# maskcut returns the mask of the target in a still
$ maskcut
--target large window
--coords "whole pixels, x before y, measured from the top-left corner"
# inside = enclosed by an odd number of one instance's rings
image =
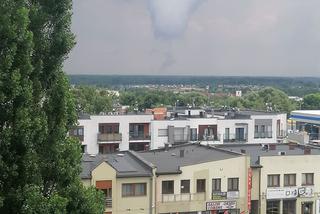
[[[266,214],[280,214],[280,201],[267,201],[267,207]]]
[[[302,176],[302,185],[313,185],[314,183],[314,174],[312,173],[303,173]]]
[[[272,175],[268,175],[268,187],[279,187],[280,185],[280,175],[278,174],[274,174]]]
[[[181,193],[190,193],[190,180],[181,180]]]
[[[283,214],[291,214],[296,213],[296,200],[283,200]]]
[[[205,188],[206,184],[205,186],[206,180],[204,179],[197,179],[197,193],[204,192],[205,192],[206,186]]]
[[[146,194],[146,183],[129,183],[127,184],[122,184],[122,197],[137,196],[145,196]]]
[[[239,178],[228,178],[228,191],[238,191],[239,189]]]
[[[162,194],[173,194],[174,192],[174,181],[172,180],[168,180],[170,181],[162,181]]]
[[[215,179],[212,179],[212,191],[215,192],[221,192],[221,179],[219,178]]]
[[[296,174],[285,174],[284,177],[284,186],[296,186]]]

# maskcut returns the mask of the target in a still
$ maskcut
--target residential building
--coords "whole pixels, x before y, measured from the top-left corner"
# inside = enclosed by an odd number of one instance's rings
[[[320,160],[320,148],[316,147],[296,144],[223,144],[212,146],[206,146],[199,144],[190,143],[149,151],[140,152],[128,151],[105,155],[84,155],[82,163],[83,170],[81,176],[84,184],[93,186],[104,191],[106,195],[106,213],[141,213],[164,214],[168,213],[189,214],[220,214],[224,213],[283,214],[289,213],[304,214],[318,214],[320,210],[320,168],[317,164]]]
[[[283,142],[286,136],[287,122],[286,114],[265,112],[249,111],[231,111],[207,110],[196,108],[178,108],[170,109],[160,108],[148,113],[120,114],[116,115],[112,113],[105,115],[94,115],[81,117],[78,121],[78,126],[71,130],[69,134],[79,138],[82,144],[84,153],[93,154],[104,154],[119,151],[131,150],[138,151],[161,148],[168,144],[173,145],[194,142],[199,142],[206,145],[213,145],[227,143],[270,143]]]
[[[142,152],[138,153],[131,151],[122,152],[105,155],[84,155],[82,163],[83,170],[81,177],[85,185],[92,185],[105,192],[106,198],[106,206],[105,213],[111,214],[130,213],[160,214],[171,213],[184,213],[188,214],[197,213],[209,214],[214,213],[219,213],[227,210],[231,213],[239,213],[247,209],[247,178],[250,161],[247,156],[217,148],[213,148],[197,144],[186,144],[182,145],[170,147],[147,152]]]
[[[112,153],[121,150],[121,151],[128,150],[144,150],[149,149],[150,141],[150,124],[153,117],[152,114],[142,114],[138,114],[108,115],[99,115],[83,116],[78,119],[78,126],[71,130],[69,133],[74,136],[77,132],[74,130],[80,130],[81,136],[78,136],[82,144],[83,150],[84,153],[93,154],[101,154]]]

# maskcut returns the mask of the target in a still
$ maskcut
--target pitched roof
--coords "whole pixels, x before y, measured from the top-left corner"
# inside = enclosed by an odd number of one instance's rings
[[[215,161],[223,160],[242,156],[242,154],[228,151],[223,149],[205,146],[198,144],[184,144],[176,146],[170,147],[167,149],[160,149],[136,153],[140,156],[147,161],[150,162],[157,167],[157,174],[172,174],[181,173],[180,167],[208,162]],[[180,151],[183,151],[183,157],[180,157]]]

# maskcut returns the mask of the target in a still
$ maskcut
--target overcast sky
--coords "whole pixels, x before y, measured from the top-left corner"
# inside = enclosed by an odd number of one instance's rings
[[[265,1],[251,0],[109,0],[74,0],[73,30],[76,35],[77,43],[65,65],[66,72],[70,74],[115,74],[188,75],[256,75],[268,76],[272,75],[283,76],[320,76],[320,0],[269,0]]]

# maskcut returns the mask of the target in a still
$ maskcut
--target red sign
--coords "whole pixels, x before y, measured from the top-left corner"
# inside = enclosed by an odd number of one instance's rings
[[[249,213],[251,209],[251,197],[252,181],[252,170],[250,167],[248,170],[248,176],[247,191],[247,206]]]

